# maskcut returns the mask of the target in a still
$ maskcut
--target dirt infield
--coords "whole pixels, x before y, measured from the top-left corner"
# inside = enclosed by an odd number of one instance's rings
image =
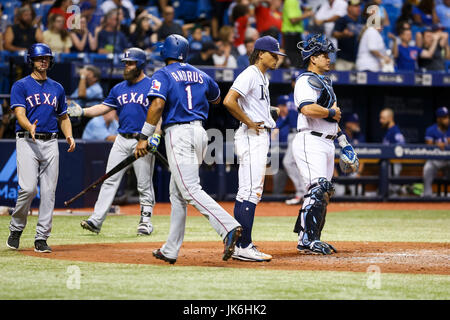
[[[378,202],[357,203],[351,202],[332,203],[328,207],[328,212],[340,212],[350,210],[450,210],[450,202]],[[256,214],[258,216],[297,216],[300,206],[290,206],[280,202],[263,202],[257,207]],[[140,208],[138,204],[120,206],[120,214],[129,215],[140,215]],[[154,210],[154,215],[170,215],[170,203],[156,203]],[[234,202],[220,202],[220,204],[227,212],[232,213],[234,206]],[[188,215],[193,216],[199,216],[201,215],[196,209],[191,206],[188,206]],[[84,212],[89,213],[93,211],[93,208],[71,209],[75,212]],[[65,212],[67,210],[61,210]]]
[[[384,273],[435,274],[450,275],[450,243],[379,242],[331,242],[340,252],[329,256],[320,256],[299,254],[293,242],[261,242],[256,243],[266,252],[273,255],[273,260],[269,262],[259,263],[230,260],[226,262],[221,260],[222,252],[222,246],[220,242],[184,242],[176,266],[224,267],[241,268],[291,270],[311,270],[334,271],[366,272],[368,267],[375,265]],[[53,254],[39,254],[30,249],[20,250],[25,255],[65,260],[78,261],[137,264],[169,265],[163,261],[155,259],[151,254],[152,250],[159,248],[161,243],[154,242],[142,243],[88,244],[53,246]]]

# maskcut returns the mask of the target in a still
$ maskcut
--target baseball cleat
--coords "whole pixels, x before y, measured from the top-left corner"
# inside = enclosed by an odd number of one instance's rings
[[[237,240],[238,240],[241,235],[242,231],[242,227],[238,226],[229,232],[224,239],[224,250],[222,260],[226,261],[231,257],[235,249],[235,245]]]
[[[95,226],[91,221],[87,220],[82,220],[80,224],[82,228],[88,230],[97,234],[100,232],[100,229]]]
[[[337,250],[331,245],[325,242],[318,240],[312,242],[309,246],[307,246],[299,244],[296,249],[301,253],[303,254],[330,255],[334,253],[337,253]]]
[[[256,246],[252,243],[250,243],[248,247],[244,248],[239,248],[238,254],[237,257],[233,257],[233,259],[237,260],[246,261],[257,262],[261,262],[270,261],[272,258],[272,256],[259,251]]]
[[[146,223],[140,222],[137,229],[137,233],[138,237],[140,235],[146,236],[144,235],[150,235],[153,231],[153,227],[151,223]]]
[[[163,255],[160,249],[157,249],[152,252],[152,253],[155,258],[165,261],[171,264],[174,264],[176,261],[176,259],[172,259],[167,257]]]
[[[298,205],[303,203],[303,198],[301,197],[293,197],[295,198],[287,199],[285,202],[285,204],[290,205]]]
[[[238,257],[239,253],[239,251],[240,247],[237,245],[236,245],[233,252],[232,257],[234,259],[236,259]]]
[[[23,231],[11,231],[6,243],[7,247],[13,250],[17,250],[19,247],[20,239],[22,232]]]
[[[52,251],[52,249],[47,245],[46,240],[36,240],[35,243],[35,247],[34,251],[36,252],[43,253],[51,253]]]

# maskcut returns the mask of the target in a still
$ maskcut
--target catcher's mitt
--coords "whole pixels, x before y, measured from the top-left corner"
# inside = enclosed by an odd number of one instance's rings
[[[339,165],[343,173],[348,174],[353,173],[358,171],[359,167],[359,160],[352,146],[349,144],[341,149],[341,152],[339,161]]]
[[[67,113],[70,117],[80,117],[84,115],[84,111],[82,107],[77,103],[75,101],[71,100],[68,104]]]

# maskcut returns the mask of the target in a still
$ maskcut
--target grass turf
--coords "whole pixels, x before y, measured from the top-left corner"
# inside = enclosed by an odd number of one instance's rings
[[[450,276],[433,275],[381,274],[380,289],[370,289],[367,284],[370,274],[345,272],[263,270],[220,268],[161,266],[78,262],[54,260],[24,256],[18,252],[10,251],[3,245],[0,251],[0,299],[216,299],[220,300],[235,299],[430,299],[450,299]],[[329,214],[322,238],[331,241],[413,241],[450,242],[450,213],[442,211],[350,211]],[[81,229],[79,222],[83,217],[54,216],[52,236],[48,240],[50,245],[88,243],[166,241],[170,218],[166,216],[153,216],[155,230],[151,237],[136,237],[135,233],[139,216],[109,216],[105,222],[101,232],[98,236]],[[296,242],[296,235],[291,231],[296,217],[256,217],[253,236],[256,241],[291,241]],[[220,239],[204,217],[188,217],[185,241],[217,241],[220,247]],[[33,246],[36,217],[31,215],[21,239],[21,248]],[[10,217],[0,216],[0,239],[7,240]],[[76,266],[81,274],[80,289],[73,289],[71,266]]]

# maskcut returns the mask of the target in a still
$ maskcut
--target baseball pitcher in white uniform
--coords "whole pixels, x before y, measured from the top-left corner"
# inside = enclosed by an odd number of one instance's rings
[[[353,149],[339,128],[338,123],[341,117],[341,113],[332,86],[331,79],[323,75],[330,70],[330,59],[328,54],[337,51],[332,42],[324,36],[319,34],[314,36],[307,41],[300,42],[297,46],[301,51],[302,58],[307,67],[307,71],[301,74],[297,79],[294,90],[294,99],[299,111],[297,126],[297,133],[293,142],[293,150],[295,160],[308,190],[293,231],[299,234],[297,248],[300,253],[328,255],[338,251],[331,245],[320,240],[321,233],[325,223],[326,209],[334,190],[331,180],[333,176],[335,151],[334,140],[337,138],[342,149],[340,164],[343,171],[347,173],[357,170],[359,162]]]
[[[265,71],[276,69],[279,55],[284,55],[280,50],[278,41],[270,36],[265,36],[255,41],[254,50],[249,59],[251,64],[237,77],[224,100],[224,104],[233,116],[241,122],[235,136],[235,150],[238,158],[239,168],[238,174],[239,183],[234,210],[234,216],[243,228],[242,236],[237,242],[232,258],[245,261],[270,261],[272,256],[259,251],[253,243],[251,235],[256,207],[262,196],[267,160],[270,142],[270,130],[275,128],[276,124],[271,112],[274,108],[270,106],[269,81]]]

